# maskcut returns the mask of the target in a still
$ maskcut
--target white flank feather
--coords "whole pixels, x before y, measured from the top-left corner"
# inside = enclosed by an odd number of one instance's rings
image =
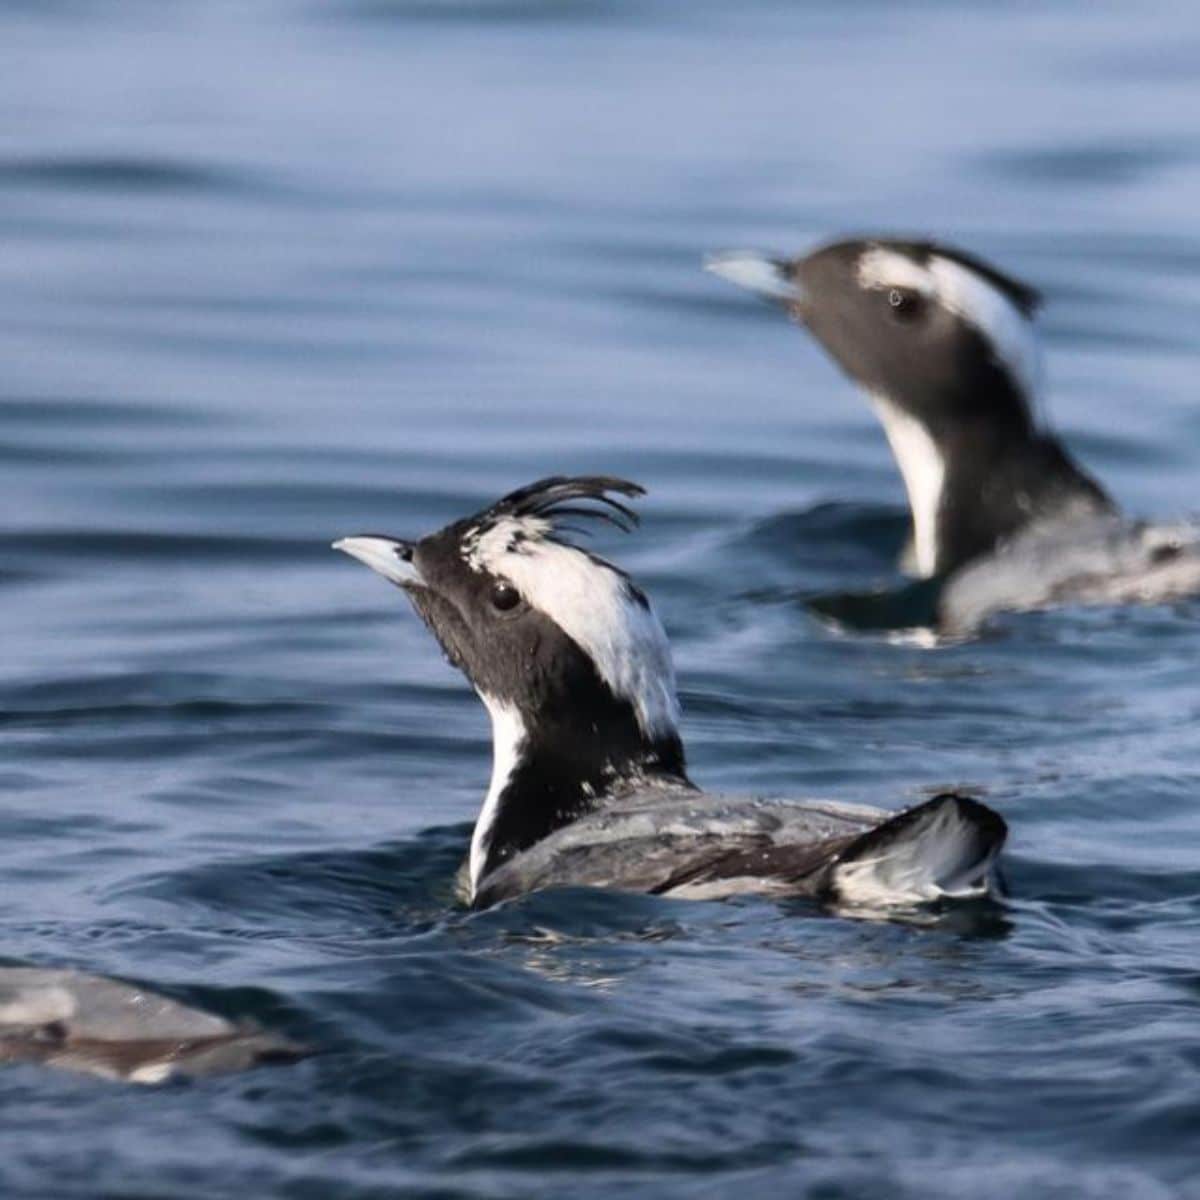
[[[988,895],[991,887],[990,867],[999,849],[999,842],[982,860],[977,855],[974,832],[953,805],[945,805],[925,819],[921,826],[880,847],[878,853],[868,858],[857,858],[835,867],[834,880],[839,897],[848,904],[867,907],[925,903],[945,897],[963,899]]]

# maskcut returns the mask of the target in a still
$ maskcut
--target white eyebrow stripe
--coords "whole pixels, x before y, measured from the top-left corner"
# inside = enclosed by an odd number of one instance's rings
[[[464,544],[468,565],[509,581],[529,604],[547,616],[589,656],[600,676],[616,696],[633,703],[639,725],[647,736],[655,738],[676,734],[680,717],[671,652],[665,633],[652,608],[641,605],[630,592],[628,581],[620,572],[573,546],[546,538],[552,523],[537,517],[503,517]]]
[[[899,252],[876,246],[868,249],[859,258],[857,274],[860,285],[870,289],[908,288],[932,299],[970,325],[984,337],[996,358],[1008,371],[1031,404],[1037,400],[1041,385],[1041,354],[1033,323],[1002,291],[976,272],[935,252],[923,264]]]
[[[1034,401],[1039,394],[1041,381],[1041,355],[1032,320],[1021,312],[1007,295],[977,273],[950,259],[934,254],[930,260],[928,270],[935,283],[939,301],[983,334],[993,348],[996,358],[1009,369],[1029,400]]]
[[[882,247],[872,247],[864,252],[859,258],[857,274],[860,285],[867,289],[908,288],[928,297],[935,295],[937,287],[934,277],[928,269],[908,256]]]

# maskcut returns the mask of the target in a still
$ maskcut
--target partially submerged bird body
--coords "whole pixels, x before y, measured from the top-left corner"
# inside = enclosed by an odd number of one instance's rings
[[[473,901],[480,908],[523,893],[558,886],[593,886],[691,899],[713,899],[749,894],[813,898],[846,908],[903,907],[943,898],[977,897],[989,891],[991,863],[1004,837],[1003,824],[988,810],[969,798],[946,794],[898,815],[866,806],[707,794],[691,789],[656,788],[637,791],[563,827],[484,876]]]
[[[249,1025],[239,1025],[139,986],[70,969],[11,967],[0,968],[0,1062],[34,1062],[113,1080],[157,1084],[173,1078],[206,1076],[274,1063],[294,1061],[305,1053],[300,1047]]]
[[[786,307],[865,393],[884,430],[905,486],[912,520],[912,542],[902,562],[913,575],[947,581],[938,613],[942,627],[962,633],[996,612],[1071,604],[1156,603],[1200,592],[1200,528],[1194,524],[1153,525],[1123,517],[1109,495],[1037,419],[1040,385],[1040,347],[1033,322],[1041,299],[1033,289],[969,253],[937,243],[885,238],[836,241],[800,258],[783,260],[745,251],[716,256],[708,264],[711,271]],[[1158,547],[1169,544],[1169,570]]]
[[[999,544],[993,553],[972,560],[947,578],[938,599],[939,624],[947,634],[969,633],[997,612],[1025,612],[1070,605],[1172,604],[1200,594],[1200,523],[1156,524],[1136,521],[1112,512],[1034,523]]]
[[[493,720],[493,775],[471,839],[469,900],[478,907],[551,886],[583,885],[694,898],[756,893],[812,896],[851,906],[909,905],[948,896],[984,896],[993,886],[992,866],[1006,835],[999,816],[967,797],[943,795],[896,816],[877,809],[829,803],[776,801],[704,793],[687,776],[669,644],[647,597],[622,570],[564,539],[568,522],[599,518],[629,529],[636,518],[622,498],[642,494],[636,485],[606,477],[552,478],[514,492],[481,512],[414,543],[375,535],[349,538],[335,544],[404,590],[451,660],[472,682]]]

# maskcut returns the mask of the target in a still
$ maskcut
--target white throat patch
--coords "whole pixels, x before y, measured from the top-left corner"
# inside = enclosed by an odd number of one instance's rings
[[[475,823],[470,846],[469,869],[472,898],[476,894],[490,845],[499,807],[499,800],[520,758],[522,746],[526,737],[526,731],[518,710],[481,692],[480,696],[491,718],[493,742],[493,769],[488,791]]]
[[[945,464],[936,444],[923,425],[885,397],[872,394],[871,402],[880,420],[905,484],[914,528],[914,552],[917,574],[922,578],[929,578],[936,572],[939,555],[938,534],[938,517],[945,478]]]
[[[876,245],[861,254],[858,265],[858,281],[864,287],[878,289],[896,287],[912,289],[950,311],[969,324],[985,338],[995,357],[1008,371],[1031,405],[1036,402],[1040,390],[1041,370],[1040,351],[1033,324],[1003,292],[982,276],[957,262],[933,252],[925,263],[917,262],[908,255]]]
[[[463,538],[469,566],[508,580],[530,605],[546,615],[587,654],[614,695],[632,702],[640,728],[647,737],[656,738],[677,732],[679,713],[673,665],[666,635],[652,609],[641,604],[629,594],[625,578],[616,570],[592,558],[578,548],[548,539],[552,525],[542,517],[502,517],[485,530]]]

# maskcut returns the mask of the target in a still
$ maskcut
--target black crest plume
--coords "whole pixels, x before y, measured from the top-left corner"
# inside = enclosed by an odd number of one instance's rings
[[[632,499],[643,496],[646,490],[634,482],[607,476],[549,476],[514,491],[500,499],[481,515],[486,519],[533,516],[557,523],[563,518],[584,518],[604,521],[626,532],[631,532],[640,522],[638,515],[631,507],[614,497],[613,493]]]

